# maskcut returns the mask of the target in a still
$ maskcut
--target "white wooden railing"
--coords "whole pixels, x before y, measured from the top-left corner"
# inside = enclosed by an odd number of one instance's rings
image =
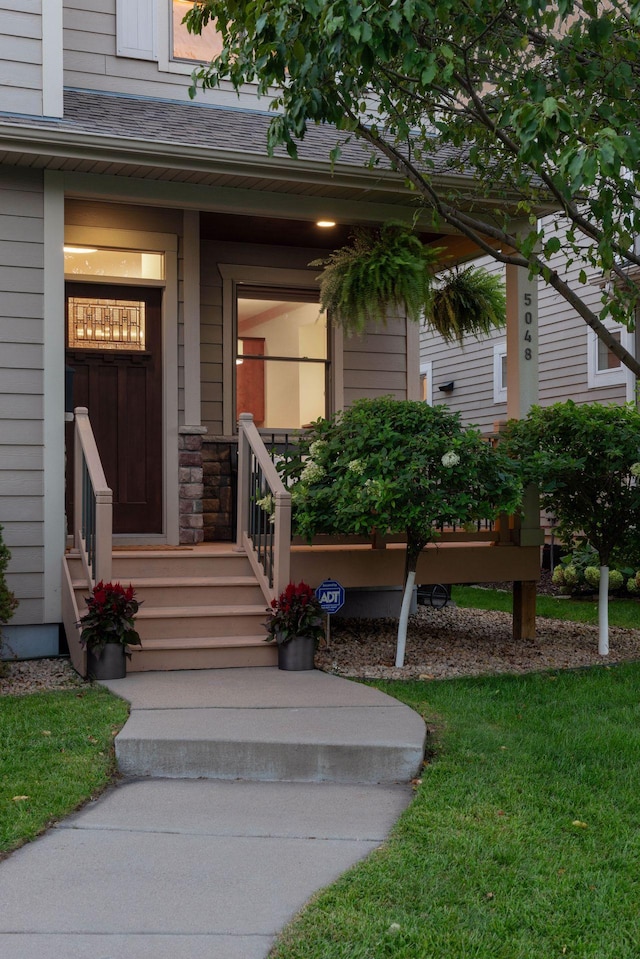
[[[238,463],[237,548],[246,552],[268,602],[279,595],[288,585],[290,576],[291,523],[291,496],[281,479],[254,423],[252,413],[241,413],[239,418]]]
[[[74,464],[74,545],[80,553],[88,583],[91,587],[100,581],[109,582],[111,578],[112,560],[112,490],[108,487],[91,426],[87,408],[79,407],[74,410],[75,420]]]

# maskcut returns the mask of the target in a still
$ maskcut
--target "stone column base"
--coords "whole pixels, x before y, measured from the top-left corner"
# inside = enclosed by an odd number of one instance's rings
[[[203,438],[206,427],[179,427],[179,540],[180,544],[196,544],[204,541],[203,505],[203,458],[202,454]]]

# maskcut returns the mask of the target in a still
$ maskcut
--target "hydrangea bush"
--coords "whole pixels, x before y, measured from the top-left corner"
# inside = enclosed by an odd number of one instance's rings
[[[494,518],[500,511],[513,511],[520,505],[522,492],[517,467],[509,457],[486,442],[475,428],[462,428],[459,415],[445,407],[384,397],[358,400],[353,406],[329,419],[318,420],[300,442],[296,453],[281,469],[292,494],[294,531],[308,540],[318,533],[370,535],[374,532],[407,535],[405,590],[413,586],[419,554],[425,546],[439,537],[439,526]],[[406,628],[406,617],[401,614],[399,633]]]

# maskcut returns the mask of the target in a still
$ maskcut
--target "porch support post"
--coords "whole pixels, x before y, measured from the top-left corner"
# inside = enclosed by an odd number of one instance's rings
[[[525,417],[532,405],[538,402],[538,306],[537,277],[529,278],[528,271],[524,268],[506,265],[507,324],[507,417],[519,419]]]
[[[506,265],[507,326],[507,418],[521,419],[538,400],[538,277],[529,277],[527,269]],[[535,638],[536,582],[518,582],[513,583],[513,638],[517,640]],[[536,487],[529,487],[525,492],[523,513],[519,533],[519,545],[523,547],[542,544],[542,534],[540,527],[538,494]]]
[[[530,639],[535,637],[536,623],[536,581],[519,581],[513,583],[513,636],[514,640]]]
[[[183,285],[184,365],[184,421],[186,426],[197,427],[201,426],[201,393],[200,300],[200,216],[198,211],[185,210],[183,214]]]

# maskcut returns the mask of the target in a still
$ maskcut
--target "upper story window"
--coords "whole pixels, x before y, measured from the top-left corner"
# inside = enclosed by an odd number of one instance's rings
[[[421,401],[433,406],[433,391],[432,368],[432,361],[423,361],[420,366],[420,392],[419,397]]]
[[[172,12],[171,49],[172,59],[202,62],[208,62],[221,51],[222,47],[221,37],[217,32],[214,25],[210,23],[200,35],[189,33],[186,26],[183,22],[184,16],[193,5],[192,0],[171,0]]]
[[[190,34],[182,21],[192,5],[194,0],[116,0],[117,52],[118,56],[159,62],[159,69],[188,74],[192,71],[194,62],[208,62],[222,49],[221,39],[213,24],[209,24],[201,35]]]

